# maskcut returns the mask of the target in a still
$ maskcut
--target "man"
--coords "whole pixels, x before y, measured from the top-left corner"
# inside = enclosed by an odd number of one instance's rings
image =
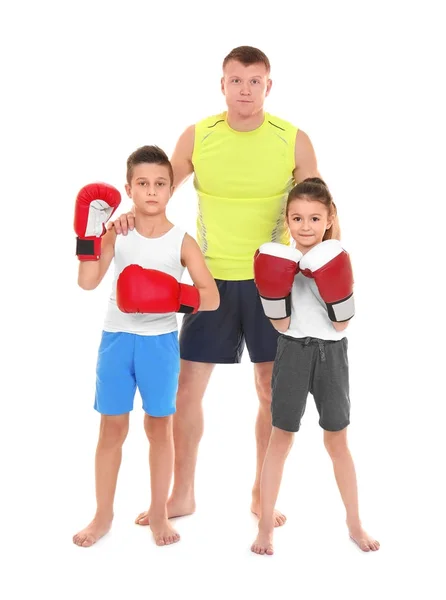
[[[226,100],[227,111],[205,119],[187,128],[179,138],[171,159],[176,188],[195,172],[194,185],[198,195],[197,239],[220,292],[220,306],[217,311],[184,316],[180,338],[181,362],[176,414],[174,418],[175,462],[174,484],[168,507],[170,518],[194,513],[195,507],[194,480],[198,449],[203,431],[202,399],[215,364],[240,362],[245,343],[254,366],[255,384],[260,403],[256,424],[257,464],[255,480],[252,492],[251,511],[260,517],[260,480],[262,467],[271,431],[271,378],[278,334],[265,316],[254,282],[253,255],[263,242],[274,241],[289,244],[289,235],[285,224],[284,209],[288,193],[293,185],[308,177],[319,176],[315,154],[311,141],[305,133],[284,120],[272,116],[264,111],[264,103],[272,87],[269,60],[261,50],[248,46],[234,48],[224,59],[221,88]],[[135,223],[131,212],[114,223],[117,233],[126,233]],[[286,517],[276,510],[274,517],[276,526],[284,525]],[[147,513],[142,513],[135,522],[148,525]]]

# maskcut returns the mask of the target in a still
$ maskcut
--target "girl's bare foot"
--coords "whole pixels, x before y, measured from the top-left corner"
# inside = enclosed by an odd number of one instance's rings
[[[102,537],[107,534],[111,527],[112,523],[113,517],[104,517],[96,516],[90,524],[85,528],[73,536],[73,542],[77,545],[83,547],[89,547],[93,545]]]
[[[356,524],[352,526],[349,526],[349,533],[350,537],[358,546],[363,552],[375,551],[379,550],[381,544],[372,537],[363,529],[361,525]]]
[[[169,545],[177,542],[180,540],[180,536],[178,533],[169,522],[168,518],[165,517],[159,518],[150,517],[150,528],[152,531],[156,544],[159,546]]]
[[[177,499],[173,498],[169,500],[167,504],[168,518],[173,518],[185,516],[195,513],[195,501],[193,497],[190,498],[185,498]],[[143,526],[149,526],[149,512],[148,510],[139,514],[135,521],[136,524]]]
[[[269,555],[273,555],[273,538],[274,526],[271,524],[266,525],[260,520],[259,524],[259,528],[258,535],[251,547],[251,551],[255,553],[263,555],[264,554]]]
[[[285,515],[284,515],[279,511],[275,509],[274,510],[273,516],[274,522],[274,527],[279,527],[285,524],[285,523],[287,519]],[[253,500],[251,507],[251,510],[253,514],[255,514],[260,520],[260,507],[259,503]]]

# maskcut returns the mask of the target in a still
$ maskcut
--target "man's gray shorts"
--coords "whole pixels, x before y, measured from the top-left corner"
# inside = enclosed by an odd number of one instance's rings
[[[315,338],[295,338],[279,335],[277,350],[272,377],[272,423],[275,427],[292,432],[298,432],[305,409],[308,392],[313,395],[320,417],[319,424],[325,431],[340,431],[349,424],[350,412],[348,363],[347,351],[348,347],[347,337],[337,341],[328,341]]]

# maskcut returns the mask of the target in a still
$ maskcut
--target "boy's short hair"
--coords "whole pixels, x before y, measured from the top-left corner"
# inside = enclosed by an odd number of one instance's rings
[[[265,53],[263,53],[260,49],[250,46],[240,46],[235,48],[224,58],[223,65],[223,71],[229,61],[234,60],[239,62],[245,66],[249,66],[254,64],[263,63],[266,68],[269,75],[271,69],[269,60]]]
[[[164,165],[168,168],[171,185],[173,185],[173,171],[172,166],[166,153],[160,148],[154,145],[147,145],[139,148],[130,155],[127,160],[127,183],[130,185],[133,174],[134,167],[143,163]]]

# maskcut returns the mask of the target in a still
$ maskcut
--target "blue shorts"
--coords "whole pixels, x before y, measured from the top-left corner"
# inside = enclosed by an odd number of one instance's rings
[[[254,280],[231,281],[215,280],[220,294],[220,307],[214,311],[204,311],[193,314],[185,314],[183,318],[180,335],[180,351],[182,359],[191,361],[226,364],[231,363],[240,363],[246,343],[250,358],[252,363],[272,362],[275,358],[279,334],[265,315]]]
[[[99,413],[106,415],[121,415],[131,411],[137,386],[142,399],[143,409],[149,416],[162,417],[175,413],[180,361],[179,355],[178,332],[152,336],[146,336],[121,332],[115,333],[103,331],[98,356],[96,375],[96,393],[94,407]]]

